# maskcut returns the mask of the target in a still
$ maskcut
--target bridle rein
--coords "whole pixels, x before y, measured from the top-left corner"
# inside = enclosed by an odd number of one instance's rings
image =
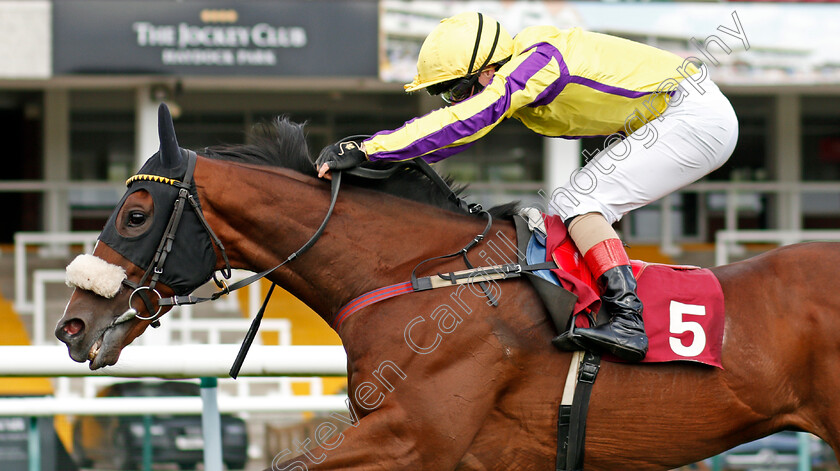
[[[195,197],[190,191],[197,158],[196,152],[185,150],[187,161],[185,176],[182,181],[151,175],[136,175],[127,180],[127,184],[139,180],[148,180],[177,187],[178,193],[171,216],[151,262],[138,283],[123,278],[122,284],[133,290],[129,297],[127,310],[113,321],[110,327],[135,319],[151,322],[152,327],[158,327],[163,307],[195,304],[215,300],[224,295],[255,282],[297,258],[314,245],[323,233],[335,207],[340,187],[343,171],[332,171],[330,204],[322,223],[310,239],[278,265],[259,273],[254,274],[231,285],[226,282],[233,274],[224,246],[208,224]],[[208,297],[195,297],[191,295],[164,297],[155,288],[164,270],[164,266],[172,249],[187,201],[214,245],[218,248],[225,265],[220,271],[222,279],[217,278],[215,269],[211,276],[219,290]],[[473,268],[467,257],[467,252],[486,237],[493,222],[493,217],[478,204],[465,202],[449,186],[424,160],[419,158],[383,169],[359,167],[345,172],[368,179],[380,179],[387,178],[406,165],[414,166],[422,172],[444,192],[449,200],[470,214],[483,214],[488,220],[483,231],[460,250],[450,254],[430,258],[419,263],[411,273],[412,284],[416,284],[416,271],[422,265],[432,260],[449,258],[461,255],[469,268]],[[273,282],[259,311],[254,318],[230,372],[231,377],[236,378],[249,348],[255,337],[265,310],[275,287]],[[132,305],[135,296],[140,298],[149,314],[143,317]],[[495,302],[483,283],[479,283],[491,301]],[[150,298],[150,294],[157,297],[157,310]]]

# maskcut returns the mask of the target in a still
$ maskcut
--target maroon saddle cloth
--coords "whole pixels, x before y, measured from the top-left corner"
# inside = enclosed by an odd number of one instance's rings
[[[710,270],[697,267],[666,265],[633,260],[631,264],[638,283],[637,293],[644,306],[643,315],[645,330],[649,338],[649,350],[643,362],[692,361],[722,368],[721,355],[724,326],[724,299],[719,281]],[[546,261],[554,261],[559,268],[552,270],[559,280],[561,285],[578,296],[573,313],[597,313],[600,307],[600,295],[596,281],[583,262],[583,258],[568,235],[560,217],[544,215],[547,230],[546,245]],[[586,315],[576,316],[576,327],[586,327],[590,324]],[[618,360],[608,355],[604,355],[605,360]]]

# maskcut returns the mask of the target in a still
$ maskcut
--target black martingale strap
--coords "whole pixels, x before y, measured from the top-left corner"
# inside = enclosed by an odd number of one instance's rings
[[[457,195],[440,175],[426,162],[419,157],[409,161],[421,171],[446,194],[448,199],[458,206],[462,210],[470,214],[474,214],[484,212],[480,204],[474,203],[468,203]]]
[[[269,301],[273,293],[276,284],[272,283],[257,314],[256,314],[242,343],[239,351],[229,371],[229,376],[234,379],[237,378],[248,351],[253,342],[259,329],[263,317]]]
[[[586,421],[592,388],[600,367],[601,356],[591,352],[585,352],[581,361],[572,403],[559,405],[557,432],[558,436],[556,461],[555,466],[556,471],[583,471],[585,441]]]

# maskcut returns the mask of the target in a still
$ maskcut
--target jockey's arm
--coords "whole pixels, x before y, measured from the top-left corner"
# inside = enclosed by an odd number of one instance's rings
[[[534,102],[545,89],[561,79],[560,70],[556,61],[546,58],[537,46],[515,57],[499,69],[485,89],[467,100],[437,110],[407,122],[399,129],[380,132],[365,141],[363,146],[370,161],[401,161],[421,157],[429,163],[436,162],[466,149],[473,143],[488,133],[503,120],[512,116],[517,110]]]

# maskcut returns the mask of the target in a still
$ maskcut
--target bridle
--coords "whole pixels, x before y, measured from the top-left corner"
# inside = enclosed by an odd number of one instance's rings
[[[136,318],[151,323],[152,327],[158,327],[163,307],[195,304],[215,300],[224,295],[255,282],[297,258],[314,245],[323,233],[335,207],[342,179],[342,171],[332,171],[330,204],[322,223],[310,239],[279,264],[262,272],[254,274],[231,285],[226,284],[232,272],[224,246],[208,224],[196,199],[190,191],[197,159],[196,152],[185,150],[187,161],[186,173],[182,181],[149,175],[135,175],[127,183],[141,179],[172,185],[179,189],[173,210],[153,258],[138,283],[125,279],[121,283],[133,290],[128,299],[128,309],[114,320],[109,328]],[[175,238],[188,201],[198,219],[223,258],[225,265],[220,271],[223,278],[219,279],[213,270],[212,278],[219,290],[208,297],[195,297],[191,295],[164,297],[155,289],[174,244]],[[430,258],[417,264],[411,274],[412,280],[416,279],[417,269],[422,265],[433,260],[462,256],[467,266],[472,268],[466,253],[486,237],[492,225],[493,217],[478,204],[465,202],[451,188],[421,157],[384,168],[358,167],[344,172],[367,179],[383,179],[389,177],[407,165],[415,167],[423,173],[445,193],[450,201],[469,214],[483,214],[488,220],[483,231],[460,250],[449,254]],[[255,337],[265,310],[275,287],[273,282],[259,311],[253,320],[230,372],[231,377],[236,378],[249,348]],[[143,316],[131,306],[135,296],[140,297],[148,312],[149,316]],[[480,283],[488,298],[496,303],[484,284]],[[158,306],[156,310],[149,294],[156,296]],[[351,136],[341,141],[356,139],[366,136]]]
[[[187,167],[182,181],[151,175],[136,175],[128,180],[127,184],[140,180],[147,180],[175,186],[178,192],[171,215],[153,258],[139,282],[124,279],[121,283],[133,290],[129,297],[127,310],[112,322],[113,326],[135,318],[150,322],[153,327],[158,327],[162,309],[166,306],[177,304],[176,296],[165,298],[155,288],[164,270],[164,266],[172,250],[181,219],[188,202],[215,246],[219,249],[225,265],[220,271],[223,279],[218,279],[214,270],[212,279],[220,290],[210,298],[215,299],[231,291],[225,280],[231,277],[232,270],[223,244],[209,226],[196,200],[190,191],[197,157],[195,152],[186,150]],[[140,298],[148,311],[149,316],[143,316],[132,306],[135,295]],[[149,297],[151,293],[158,299],[158,308],[154,310],[154,305]]]

